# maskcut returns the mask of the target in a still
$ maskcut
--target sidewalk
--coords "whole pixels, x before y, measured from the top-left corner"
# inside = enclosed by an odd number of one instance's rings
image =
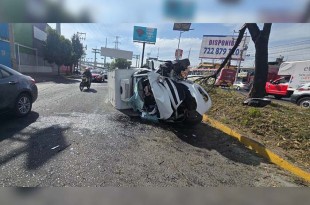
[[[57,83],[74,83],[79,81],[76,79],[80,79],[80,76],[76,75],[65,75],[63,74],[59,75],[52,73],[24,73],[24,75],[30,76],[35,79],[36,83],[52,82]]]

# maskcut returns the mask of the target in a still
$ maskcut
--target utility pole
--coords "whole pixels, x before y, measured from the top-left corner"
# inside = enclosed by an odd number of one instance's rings
[[[188,60],[190,58],[191,48],[190,49],[188,55]]]
[[[248,49],[247,48],[246,46],[245,48],[245,45],[247,37],[247,32],[245,32],[245,37],[243,43],[242,48],[240,52],[240,56],[239,63],[237,69],[235,80],[236,81],[237,81],[239,72],[240,70],[241,63],[244,50]]]
[[[60,23],[56,23],[56,31],[60,36],[61,34],[61,24]]]
[[[114,41],[115,45],[115,49],[119,49],[118,46],[119,43],[120,45],[119,39],[118,41],[119,37],[120,36],[116,36],[116,41]]]
[[[106,56],[104,56],[104,67],[106,67]],[[107,36],[106,39],[105,48],[107,48]]]
[[[10,54],[12,67],[14,70],[18,70],[17,67],[16,61],[15,48],[14,30],[13,25],[12,23],[9,23],[9,34],[10,50]]]
[[[86,33],[78,32],[77,33],[78,38],[82,41],[85,41],[86,39]],[[81,58],[79,61],[79,68],[78,68],[81,72]],[[87,45],[84,47],[82,43],[83,49],[84,51],[84,49],[87,50]]]
[[[159,57],[159,49],[158,47],[157,59],[158,61]]]
[[[80,40],[86,40],[86,33],[78,32],[77,33],[77,34]]]
[[[98,53],[99,54],[100,53],[100,49],[91,49],[93,50],[92,53],[95,53],[94,66],[95,69],[97,65],[96,66],[97,63],[96,58],[97,60],[96,54]]]
[[[138,61],[140,57],[140,55],[133,55],[133,58],[137,59],[136,60],[136,66],[137,68],[139,64]]]

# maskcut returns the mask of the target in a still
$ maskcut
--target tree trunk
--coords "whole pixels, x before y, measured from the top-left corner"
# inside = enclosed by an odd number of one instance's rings
[[[270,32],[271,28],[271,24],[267,22],[264,26],[263,30],[259,30],[258,26],[255,24],[247,24],[247,26],[250,32],[253,42],[254,42],[256,51],[255,56],[255,73],[254,78],[253,85],[249,94],[250,99],[251,98],[263,98],[265,95],[265,85],[267,80],[268,72],[268,45]]]

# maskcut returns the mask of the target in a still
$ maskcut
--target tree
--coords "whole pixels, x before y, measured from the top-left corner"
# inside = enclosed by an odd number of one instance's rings
[[[253,84],[249,94],[249,97],[254,98],[263,98],[265,95],[265,85],[267,80],[268,70],[268,45],[271,28],[272,23],[265,23],[263,27],[263,30],[260,30],[256,23],[248,23],[247,27],[249,31],[253,42],[254,42],[255,46],[256,53],[255,54],[255,72]]]
[[[68,66],[72,65],[72,53],[73,49],[72,48],[72,44],[70,40],[65,38],[64,36],[60,36],[60,44],[61,52],[59,56],[56,60],[56,64],[59,65],[64,65]]]
[[[84,52],[82,43],[81,43],[79,38],[77,34],[74,34],[71,39],[72,45],[72,60],[74,67],[77,67],[79,59],[84,55]]]
[[[72,63],[72,45],[70,40],[66,39],[65,38],[64,36],[60,36],[54,29],[49,29],[48,32],[47,39],[45,43],[44,52],[44,58],[50,63],[55,63],[58,67],[58,76],[60,73],[60,66],[63,65],[71,65]]]
[[[106,63],[105,65],[105,69],[106,67],[109,71],[111,67],[111,63]]]
[[[130,68],[131,64],[131,61],[128,61],[125,59],[118,58],[112,61],[110,66],[112,70],[113,69],[117,68],[122,69],[126,69]]]

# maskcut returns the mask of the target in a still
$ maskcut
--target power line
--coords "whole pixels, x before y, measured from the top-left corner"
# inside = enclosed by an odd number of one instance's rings
[[[274,49],[268,50],[269,54],[283,53],[286,52],[297,51],[310,49],[310,47],[306,47],[298,48],[290,47],[295,49],[283,50],[282,48],[281,50],[277,49],[273,50]],[[252,52],[248,52],[248,54],[253,55],[255,54],[254,51]],[[304,45],[307,46],[309,45]]]
[[[307,40],[297,41],[289,43],[278,45],[273,46],[269,46],[268,48],[270,52],[279,51],[283,52],[284,47],[288,48],[292,48],[303,45],[310,45],[310,41],[309,39]],[[255,52],[255,50],[250,50],[246,53],[250,54],[254,54]],[[290,45],[292,46],[289,46]]]
[[[308,40],[305,40],[292,42],[285,44],[277,45],[268,47],[271,48],[280,47],[290,45],[296,45],[296,44],[300,45],[305,43],[308,42],[310,43],[310,42],[309,38]]]
[[[288,52],[297,51],[310,49],[310,47],[305,47],[307,48],[301,48],[288,50],[284,50],[273,52],[268,53],[270,54],[283,53]]]

